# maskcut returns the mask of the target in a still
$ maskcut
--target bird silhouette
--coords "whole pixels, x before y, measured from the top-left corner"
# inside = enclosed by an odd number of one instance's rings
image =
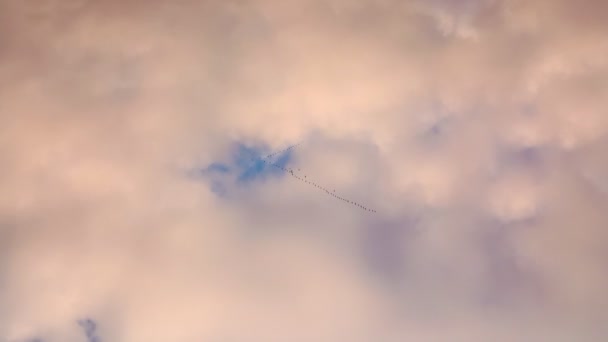
[[[303,178],[297,175],[292,168],[286,168],[279,165],[275,162],[270,161],[269,159],[275,156],[288,151],[302,144],[302,142],[292,145],[284,149],[274,153],[268,155],[262,158],[259,158],[264,164],[269,165],[282,171],[296,179],[305,183],[313,186],[321,190],[335,198],[364,210],[375,213],[375,210],[371,210],[356,202],[337,195],[334,189],[330,192],[327,188],[323,187],[312,181],[308,179],[306,174]],[[252,160],[256,162],[256,160],[252,155]],[[296,170],[301,171],[301,169],[299,168]]]

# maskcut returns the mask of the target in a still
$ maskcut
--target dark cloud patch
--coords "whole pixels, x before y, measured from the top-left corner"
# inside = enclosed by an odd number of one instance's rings
[[[550,160],[556,157],[556,151],[549,146],[507,146],[509,145],[497,148],[496,155],[501,167],[508,168],[527,168],[536,172],[538,172],[545,168]]]
[[[208,166],[205,170],[207,172],[218,173],[223,174],[230,173],[230,167],[224,164],[220,163],[212,163],[212,164]]]
[[[88,342],[102,342],[102,340],[98,337],[97,332],[97,324],[94,320],[88,319],[82,319],[77,322],[80,328],[82,329],[87,341]]]
[[[538,269],[530,265],[523,265],[518,257],[514,244],[515,233],[503,224],[485,224],[484,229],[479,236],[479,245],[485,265],[487,283],[483,285],[484,289],[479,298],[482,304],[490,309],[499,311],[507,307],[521,309],[527,306],[540,306],[544,304],[549,295]],[[525,229],[525,227],[518,228]]]
[[[381,218],[363,227],[361,232],[360,241],[361,254],[366,268],[371,275],[376,278],[384,285],[393,290],[397,289],[402,286],[407,282],[407,265],[409,261],[407,257],[409,253],[408,249],[411,244],[415,243],[415,239],[417,234],[417,226],[418,220],[410,218],[406,218],[399,220],[387,220]]]

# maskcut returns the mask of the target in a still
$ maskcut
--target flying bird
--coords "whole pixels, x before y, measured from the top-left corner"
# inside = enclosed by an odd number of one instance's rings
[[[362,205],[356,202],[337,195],[335,193],[335,189],[332,189],[332,192],[325,188],[319,185],[314,182],[307,179],[307,175],[304,175],[304,178],[300,177],[295,173],[293,169],[283,167],[275,163],[270,161],[269,159],[275,156],[288,151],[302,144],[302,142],[292,145],[284,149],[274,153],[270,154],[265,157],[260,159],[263,163],[272,166],[281,170],[293,177],[307,184],[312,185],[319,189],[324,191],[328,194],[342,201],[360,208],[367,211],[372,212],[377,212],[374,210],[370,210]],[[296,170],[300,171],[300,167]],[[253,157],[251,158],[255,161]]]

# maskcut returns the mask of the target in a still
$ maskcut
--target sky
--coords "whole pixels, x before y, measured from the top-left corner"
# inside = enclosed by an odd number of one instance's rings
[[[0,342],[100,342],[449,341],[608,341],[608,113],[608,2],[597,0],[280,0],[0,0]]]

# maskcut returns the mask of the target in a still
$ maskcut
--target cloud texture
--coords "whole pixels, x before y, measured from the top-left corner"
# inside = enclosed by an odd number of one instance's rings
[[[608,268],[608,114],[608,7],[603,1],[533,0],[396,1],[384,0],[195,1],[0,0],[0,341],[85,341],[77,322],[91,318],[98,340],[119,342],[270,341],[598,341],[608,339]],[[249,182],[236,181],[239,145],[270,153],[301,141],[287,163],[320,184],[376,210],[377,214],[358,210],[282,173],[263,173]],[[229,165],[221,172],[206,172],[214,162]]]

